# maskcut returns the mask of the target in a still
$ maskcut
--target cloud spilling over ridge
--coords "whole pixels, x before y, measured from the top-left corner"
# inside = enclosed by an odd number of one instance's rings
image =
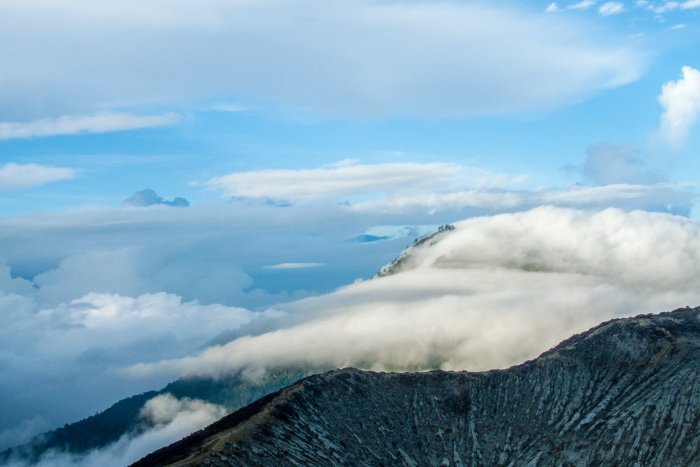
[[[680,149],[685,143],[693,126],[700,115],[700,71],[685,65],[682,69],[682,78],[676,81],[671,81],[663,85],[661,93],[658,98],[664,111],[661,117],[660,134],[672,148]]]
[[[612,35],[571,19],[546,17],[528,9],[479,3],[359,0],[351,2],[328,2],[320,0],[289,0],[178,2],[175,9],[168,0],[126,0],[117,6],[106,0],[64,2],[5,0],[0,25],[0,53],[5,57],[3,83],[0,89],[0,121],[24,121],[70,115],[88,115],[124,107],[169,103],[185,103],[212,97],[272,105],[279,108],[348,116],[497,114],[561,105],[584,98],[597,91],[636,80],[644,70],[645,57]],[[23,130],[10,128],[9,134],[55,133],[55,129]],[[74,132],[86,125],[69,125]]]
[[[325,203],[302,204],[281,208],[258,203],[239,202],[192,206],[187,209],[88,209],[72,212],[0,219],[0,381],[0,430],[24,427],[39,414],[49,426],[59,426],[103,409],[115,400],[165,384],[173,375],[161,373],[142,379],[130,379],[113,369],[195,355],[208,346],[226,343],[238,337],[261,335],[274,329],[285,333],[325,308],[321,299],[299,302],[300,298],[323,294],[374,274],[427,228],[475,216],[524,209],[542,202],[595,209],[612,204],[626,210],[637,208],[668,210],[690,205],[693,195],[663,186],[615,185],[529,192],[489,190],[458,191],[443,193],[398,193],[374,201],[377,205]],[[414,284],[397,284],[396,300],[412,296]],[[410,309],[397,319],[407,321],[406,339],[421,343],[411,333]],[[369,310],[371,284],[350,287],[363,293]],[[377,300],[395,311],[390,293],[384,297],[378,291]],[[427,310],[438,292],[430,292],[425,301]],[[330,303],[327,310],[342,310],[341,301]],[[347,344],[349,333],[336,339],[338,346]],[[264,310],[271,307],[279,311],[262,314],[248,310]],[[506,280],[493,274],[494,285]],[[538,240],[538,249],[547,244],[546,239]],[[425,323],[424,330],[434,328],[433,323]],[[278,306],[293,301],[303,304]],[[300,355],[289,351],[289,359]],[[55,396],[46,400],[46,391]]]
[[[240,338],[189,357],[133,366],[126,371],[134,376],[158,373],[213,376],[239,372],[254,377],[267,369],[286,365],[343,366],[398,370],[435,368],[481,370],[512,365],[534,357],[567,337],[610,318],[664,310],[700,303],[698,280],[700,276],[700,225],[681,217],[637,211],[628,213],[615,209],[594,212],[544,207],[525,212],[472,219],[455,224],[458,228],[412,249],[393,275],[350,285],[333,293],[292,303],[282,308],[298,318],[296,323],[264,334]]]
[[[171,125],[178,122],[180,118],[177,114],[171,113],[160,115],[138,115],[121,112],[103,112],[94,115],[82,116],[67,115],[49,119],[43,119],[25,122],[0,122],[0,140],[16,139],[76,134],[116,132]]]
[[[53,451],[46,454],[37,462],[31,465],[42,467],[64,466],[68,465],[89,467],[94,466],[107,466],[128,465],[153,451],[176,441],[218,420],[227,413],[224,407],[199,400],[186,398],[178,399],[170,394],[162,394],[146,402],[141,411],[141,417],[150,428],[135,436],[126,434],[116,442],[103,448],[97,449],[82,455],[74,455]],[[28,464],[21,461],[9,464],[13,467],[24,467]]]
[[[8,163],[0,166],[0,192],[5,191],[11,191],[31,188],[56,181],[73,179],[76,175],[76,171],[70,168],[54,167],[40,165],[32,163],[26,164]]]

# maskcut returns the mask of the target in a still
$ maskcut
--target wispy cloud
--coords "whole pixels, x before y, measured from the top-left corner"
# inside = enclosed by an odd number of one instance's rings
[[[624,7],[623,3],[615,1],[610,1],[601,5],[598,10],[599,14],[604,16],[608,16],[621,13],[624,11]]]
[[[596,92],[636,80],[644,72],[646,60],[641,52],[619,41],[614,31],[592,34],[587,25],[570,18],[545,17],[514,6],[480,2],[429,2],[364,0],[337,3],[320,0],[264,0],[257,2],[180,2],[177,9],[165,0],[142,1],[124,0],[118,9],[107,0],[94,0],[90,9],[70,3],[39,0],[28,2],[5,2],[0,20],[0,44],[21,44],[23,53],[4,55],[3,85],[0,89],[0,120],[20,120],[70,114],[89,114],[112,104],[115,108],[229,99],[267,108],[355,117],[403,115],[459,116],[508,113],[568,104],[585,98]],[[571,8],[589,8],[591,0],[575,3]],[[406,43],[418,43],[421,47],[405,47]]]
[[[581,0],[581,1],[574,3],[569,4],[561,8],[555,1],[551,3],[546,7],[545,12],[549,13],[553,13],[566,10],[586,10],[590,8],[595,5],[596,1],[594,0]]]
[[[658,14],[665,13],[670,11],[679,10],[688,10],[698,8],[700,8],[700,0],[688,0],[684,1],[667,1],[661,4],[653,4],[648,2],[644,2],[643,6],[649,9]]]
[[[679,149],[685,144],[691,129],[695,123],[700,113],[700,71],[688,66],[683,66],[681,79],[668,82],[662,86],[662,90],[658,99],[664,111],[661,117],[660,134],[672,148]]]
[[[527,209],[544,204],[572,207],[600,208],[611,206],[669,211],[677,213],[687,213],[694,195],[664,181],[660,174],[644,166],[645,162],[634,147],[601,143],[591,147],[583,167],[572,167],[598,186],[577,186],[530,191],[517,188],[528,179],[526,175],[509,175],[458,164],[424,163],[347,165],[327,168],[292,170],[269,170],[235,173],[210,180],[207,184],[234,199],[253,198],[285,202],[284,206],[315,201],[342,201],[349,210],[367,213],[419,213],[458,212],[465,209],[486,210],[490,212],[497,210]]]
[[[581,0],[581,1],[571,4],[566,9],[581,10],[588,9],[595,5],[596,1],[594,0]]]
[[[341,161],[341,163],[328,167],[294,170],[265,170],[234,173],[209,180],[206,185],[221,190],[226,196],[234,198],[255,198],[277,200],[292,202],[305,202],[325,199],[364,198],[382,196],[394,193],[424,193],[436,191],[445,191],[456,184],[467,184],[477,188],[517,186],[527,180],[527,175],[510,175],[464,165],[443,163],[407,163],[357,164],[353,161]]]
[[[76,169],[46,166],[31,163],[27,164],[8,163],[0,166],[0,191],[12,191],[30,188],[42,185],[48,183],[63,180],[68,180],[74,178],[77,174]]]
[[[211,179],[207,185],[222,190],[226,196],[234,197],[263,198],[299,202],[358,195],[366,195],[398,190],[432,189],[442,185],[449,185],[458,178],[461,167],[453,164],[435,163],[420,164],[416,163],[392,163],[390,164],[356,165],[342,165],[337,167],[295,170],[266,170],[235,173]]]
[[[172,113],[168,113],[160,115],[141,115],[119,112],[109,112],[86,116],[63,116],[51,119],[43,119],[26,122],[0,122],[0,140],[5,140],[89,133],[105,133],[157,127],[171,125],[177,123],[180,119],[179,115]]]

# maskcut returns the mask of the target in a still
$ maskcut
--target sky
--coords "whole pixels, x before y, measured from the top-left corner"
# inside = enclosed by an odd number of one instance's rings
[[[0,380],[0,448],[20,442],[30,435],[90,415],[117,400],[185,376],[243,372],[252,378],[277,365],[356,366],[379,369],[485,369],[516,364],[605,319],[698,304],[695,260],[700,250],[697,199],[700,172],[700,1],[487,1],[355,0],[340,3],[317,0],[122,0],[0,0]],[[391,277],[370,279],[419,237],[448,222],[458,228],[431,249],[411,251],[411,266]],[[161,400],[202,423],[222,409],[195,402]],[[134,451],[126,439],[118,456]]]

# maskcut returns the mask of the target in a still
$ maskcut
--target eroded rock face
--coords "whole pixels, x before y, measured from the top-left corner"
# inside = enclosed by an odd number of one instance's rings
[[[534,360],[506,370],[479,373],[445,372],[386,374],[347,369],[313,376],[253,404],[171,446],[151,454],[134,465],[412,465],[677,465],[700,465],[700,307],[609,322],[567,340]]]

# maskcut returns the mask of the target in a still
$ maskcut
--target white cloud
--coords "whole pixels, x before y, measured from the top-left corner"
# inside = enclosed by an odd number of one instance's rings
[[[155,450],[168,445],[218,420],[227,413],[224,407],[199,400],[186,398],[178,399],[170,394],[162,394],[146,402],[141,410],[141,416],[148,424],[153,426],[136,436],[124,436],[114,443],[103,448],[97,449],[81,455],[72,455],[54,451],[44,454],[40,460],[32,465],[36,467],[59,467],[68,465],[89,467],[100,465],[129,465]],[[10,467],[26,467],[26,463],[20,462],[10,463]]]
[[[0,192],[5,191],[12,191],[30,188],[56,181],[73,179],[78,173],[73,169],[57,167],[44,166],[32,163],[26,164],[8,163],[0,166]]]
[[[80,211],[0,219],[0,342],[0,430],[40,414],[51,427],[85,417],[123,397],[165,384],[170,378],[159,374],[149,379],[126,379],[112,368],[194,354],[210,344],[227,342],[241,335],[259,335],[296,321],[317,309],[283,306],[279,312],[251,312],[313,295],[323,294],[372,275],[399,253],[413,238],[425,232],[425,224],[440,225],[473,216],[531,208],[544,203],[593,209],[614,205],[626,209],[642,208],[683,212],[691,205],[694,196],[673,185],[618,185],[534,191],[446,188],[428,181],[418,191],[395,189],[372,201],[359,197],[350,205],[333,202],[294,205],[283,209],[259,203],[241,202],[194,206],[187,209],[84,209]],[[293,262],[321,264],[325,267],[272,272],[263,267]],[[363,235],[387,237],[383,242],[358,242]],[[471,282],[471,277],[453,279],[455,288]],[[411,293],[399,291],[393,297],[412,297]],[[439,181],[450,172],[437,171]],[[511,279],[493,276],[494,283]],[[430,170],[417,171],[428,177]]]
[[[589,148],[587,159],[581,168],[572,168],[602,187],[573,186],[561,189],[546,189],[535,191],[516,190],[528,179],[527,175],[503,174],[463,165],[434,163],[404,163],[361,165],[342,165],[337,167],[295,170],[267,170],[235,173],[215,178],[207,182],[210,187],[219,189],[233,199],[254,198],[290,204],[314,201],[342,201],[349,210],[365,213],[411,213],[416,216],[450,211],[456,216],[460,210],[471,209],[470,214],[529,208],[544,204],[576,207],[599,208],[617,206],[627,209],[645,209],[687,213],[694,195],[669,184],[662,184],[663,176],[645,167],[645,162],[634,147],[600,143]]]
[[[120,112],[104,112],[93,115],[83,116],[68,115],[50,119],[43,119],[26,122],[0,122],[0,140],[4,140],[90,133],[101,133],[116,132],[171,125],[178,122],[180,118],[177,114],[171,113],[159,115],[138,115]]]
[[[562,8],[555,2],[550,3],[545,10],[546,13],[553,13],[560,12],[566,10],[586,10],[590,8],[595,5],[596,1],[594,0],[581,0],[581,1],[574,3],[568,5]]]
[[[0,411],[3,415],[0,422],[9,428],[13,419],[31,418],[25,414],[41,414],[47,425],[52,426],[79,419],[104,408],[118,399],[163,385],[166,381],[159,378],[135,384],[114,373],[113,368],[152,359],[167,358],[174,354],[185,356],[209,345],[222,335],[235,336],[237,332],[264,325],[282,315],[278,312],[253,312],[240,308],[217,305],[202,305],[196,302],[183,302],[179,297],[165,293],[147,294],[136,297],[95,293],[49,308],[43,308],[29,298],[0,292],[0,377],[2,381]],[[14,428],[6,437],[19,431]]]
[[[462,167],[453,164],[433,163],[422,164],[410,163],[393,163],[389,164],[359,165],[343,165],[339,167],[296,170],[266,170],[235,173],[211,179],[207,185],[221,190],[229,197],[265,198],[297,202],[357,195],[363,196],[397,190],[429,190],[452,183],[459,177]]]
[[[684,1],[667,1],[660,5],[645,3],[645,6],[654,12],[658,14],[665,13],[670,11],[679,10],[689,10],[697,8],[700,8],[700,0],[688,0]]]
[[[596,92],[636,80],[645,69],[645,56],[610,35],[595,33],[573,19],[538,15],[521,8],[464,2],[430,2],[363,0],[351,2],[329,2],[321,0],[274,0],[222,2],[179,2],[176,9],[169,0],[125,0],[116,7],[107,0],[66,2],[5,0],[0,24],[0,54],[5,58],[0,93],[0,120],[24,120],[166,104],[190,104],[215,98],[297,111],[346,116],[424,115],[455,116],[512,112],[556,106],[580,100]],[[3,131],[8,134],[56,133],[54,120],[29,130],[12,124]],[[81,131],[87,124],[68,123],[70,131]],[[586,0],[575,7],[588,7]]]
[[[700,113],[700,71],[685,65],[682,69],[682,78],[676,81],[670,81],[663,85],[661,93],[658,99],[664,111],[661,117],[660,134],[673,148],[680,149],[685,143],[692,128]]]
[[[620,2],[614,1],[610,1],[601,5],[598,10],[600,15],[606,16],[618,14],[624,11],[624,5]]]
[[[217,420],[225,415],[226,411],[223,407],[200,400],[187,398],[178,399],[171,394],[166,393],[157,396],[147,401],[142,408],[140,412],[140,417],[155,426],[161,425],[168,425],[183,418],[190,418],[194,415],[198,418],[210,419]]]
[[[595,0],[582,0],[578,2],[567,6],[567,9],[580,10],[588,9],[592,7],[596,3]]]
[[[414,249],[394,275],[353,284],[329,295],[307,299],[280,307],[298,319],[290,325],[258,336],[242,337],[224,345],[214,346],[194,356],[132,366],[128,371],[134,376],[156,373],[212,376],[229,373],[259,374],[261,370],[287,365],[344,366],[397,370],[432,368],[481,370],[506,367],[533,357],[567,337],[605,319],[665,310],[700,302],[696,279],[700,274],[700,225],[684,218],[638,211],[629,213],[611,209],[596,213],[545,207],[522,213],[470,219],[456,224],[457,230],[446,233],[438,242],[428,242]]]

